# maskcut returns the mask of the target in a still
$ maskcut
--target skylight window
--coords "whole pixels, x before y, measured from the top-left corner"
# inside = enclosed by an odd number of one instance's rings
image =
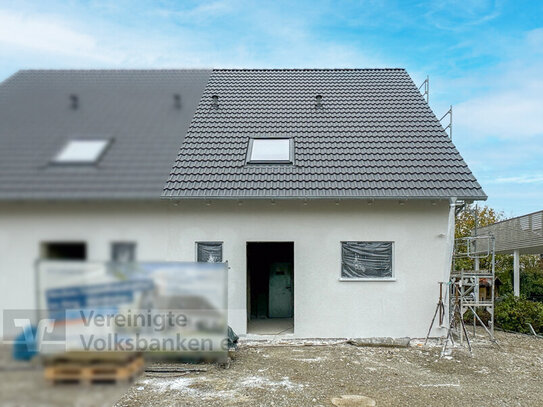
[[[85,164],[93,164],[98,160],[106,148],[110,140],[69,140],[54,159],[54,163]]]
[[[248,160],[249,163],[293,163],[293,143],[292,139],[286,138],[252,138],[249,145]]]

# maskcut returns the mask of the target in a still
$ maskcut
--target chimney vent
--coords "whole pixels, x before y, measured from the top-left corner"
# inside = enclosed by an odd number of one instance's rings
[[[212,107],[214,108],[218,108],[219,104],[218,103],[219,97],[217,95],[213,95],[212,98]]]
[[[317,109],[322,108],[322,95],[316,95],[315,100],[315,106]]]
[[[75,94],[70,94],[70,105],[71,109],[75,110],[78,109],[79,105],[79,99],[77,95]]]
[[[176,109],[181,109],[181,98],[180,94],[174,94],[173,97],[174,101],[174,105]]]

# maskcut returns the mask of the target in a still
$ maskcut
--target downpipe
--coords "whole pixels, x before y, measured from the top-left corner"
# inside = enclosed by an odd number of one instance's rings
[[[450,309],[449,305],[450,299],[450,275],[452,266],[455,237],[455,227],[456,213],[455,215],[457,198],[454,197],[449,199],[449,210],[447,231],[446,238],[446,253],[443,274],[443,281],[446,288],[443,301],[446,312],[444,318],[442,328],[445,328],[449,326],[450,316]]]

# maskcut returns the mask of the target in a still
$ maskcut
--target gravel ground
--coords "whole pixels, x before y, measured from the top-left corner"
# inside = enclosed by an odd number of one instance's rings
[[[377,406],[455,406],[459,405],[478,406],[543,406],[543,339],[526,336],[497,332],[500,348],[483,341],[476,344],[473,357],[464,349],[454,349],[451,359],[439,358],[441,347],[423,348],[421,342],[415,342],[408,348],[365,348],[344,344],[313,346],[257,346],[249,343],[241,346],[229,369],[211,367],[207,372],[169,378],[142,377],[117,403],[117,407],[144,406],[332,406],[332,398],[348,395],[362,395],[375,400]]]
[[[318,342],[311,346],[297,344],[242,343],[228,370],[214,365],[202,367],[208,371],[162,377],[142,376],[127,390],[112,386],[97,386],[85,389],[78,386],[47,386],[41,379],[41,370],[33,365],[15,364],[0,356],[0,400],[2,406],[104,406],[113,404],[117,407],[146,406],[333,406],[332,399],[346,395],[362,395],[374,400],[378,406],[543,406],[543,340],[533,337],[497,332],[500,348],[483,341],[476,343],[473,357],[464,349],[454,349],[452,357],[439,359],[440,347],[434,346],[423,348],[421,342],[413,341],[409,348],[377,348],[357,347],[343,343]],[[366,405],[345,403],[340,405]],[[16,365],[18,370],[8,369]]]

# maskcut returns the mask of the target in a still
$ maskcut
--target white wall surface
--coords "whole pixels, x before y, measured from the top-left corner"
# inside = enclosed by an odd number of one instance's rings
[[[0,205],[0,308],[5,309],[25,309],[35,307],[34,261],[39,257],[40,241],[86,241],[88,260],[109,260],[111,241],[137,241],[137,261],[195,261],[195,241],[224,241],[223,256],[229,263],[229,323],[238,334],[246,334],[246,242],[294,241],[295,337],[350,337],[401,336],[424,337],[434,312],[446,257],[446,242],[448,203],[440,200],[434,205],[427,201],[408,201],[402,206],[396,201],[381,201],[368,205],[366,201],[341,201],[338,206],[333,202],[310,201],[305,205],[300,201],[255,202],[213,201],[208,205],[200,201],[184,201],[175,207],[171,201],[152,204],[120,203],[116,204],[58,203]],[[341,241],[394,241],[394,281],[340,281]]]

